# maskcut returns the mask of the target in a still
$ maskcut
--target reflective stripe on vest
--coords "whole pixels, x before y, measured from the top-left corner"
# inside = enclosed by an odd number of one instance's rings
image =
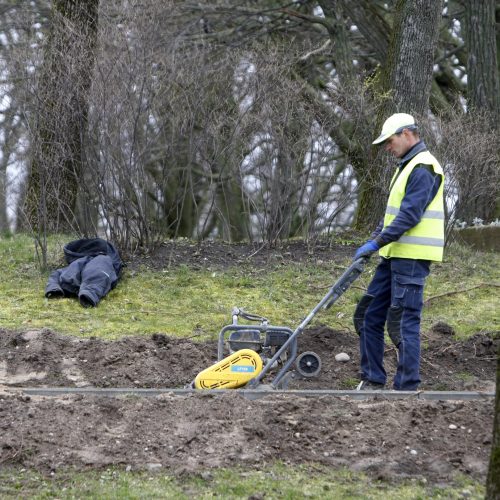
[[[379,254],[384,257],[395,257],[442,261],[444,244],[444,176],[442,168],[434,156],[426,150],[416,155],[402,170],[395,173],[391,182],[391,189],[384,219],[384,229],[392,222],[399,212],[402,201],[405,195],[408,178],[415,167],[420,164],[430,165],[436,174],[441,175],[441,183],[437,193],[423,214],[419,223],[407,231],[396,241],[381,248]]]
[[[434,210],[426,210],[423,215],[423,218],[444,219],[444,212],[442,212]],[[392,215],[397,216],[399,212],[399,208],[391,207],[388,206],[385,213],[388,214]]]

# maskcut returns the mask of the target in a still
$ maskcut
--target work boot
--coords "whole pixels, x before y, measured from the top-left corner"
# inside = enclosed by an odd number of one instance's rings
[[[355,390],[360,391],[368,391],[383,390],[385,387],[385,385],[380,383],[373,382],[366,380],[362,380]]]

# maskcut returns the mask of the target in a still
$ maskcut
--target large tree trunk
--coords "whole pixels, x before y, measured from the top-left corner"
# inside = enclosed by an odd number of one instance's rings
[[[437,45],[442,6],[442,0],[399,0],[396,6],[394,29],[389,46],[387,60],[382,72],[379,93],[383,96],[377,121],[376,132],[380,131],[383,121],[394,112],[406,112],[418,117],[426,115],[429,105],[429,99],[433,77],[432,73],[434,54]],[[372,229],[383,214],[386,196],[382,187],[387,184],[389,175],[385,167],[386,161],[382,148],[374,147],[366,172],[357,172],[360,185],[357,210],[354,222],[354,228],[362,230]]]
[[[84,139],[86,135],[87,115],[88,110],[87,95],[91,80],[91,72],[94,64],[99,0],[76,1],[72,0],[53,0],[52,23],[45,50],[45,57],[41,68],[36,96],[37,104],[32,125],[31,163],[27,181],[24,205],[25,225],[37,233],[74,229],[74,216],[78,187],[82,172]]]
[[[385,109],[381,121],[385,120],[387,114],[395,112],[404,112],[424,117],[428,110],[432,78],[434,55],[437,45],[442,8],[442,0],[399,0],[396,7],[393,36],[390,43],[387,63],[384,69],[383,91],[391,93],[385,104]]]
[[[500,95],[495,26],[495,0],[468,0],[465,4],[465,38],[468,51],[467,66],[468,114],[478,117],[478,123],[483,123],[485,132],[499,129],[498,123],[500,118]],[[497,159],[489,164],[471,165],[470,175],[460,183],[460,191],[457,217],[470,223],[475,218],[479,218],[485,221],[490,221],[498,217],[499,196],[500,188],[493,182],[500,158],[497,153]],[[470,185],[475,186],[475,196],[469,196],[468,189]]]
[[[491,125],[497,129],[500,116],[500,95],[498,69],[496,65],[497,61],[497,53],[495,25],[495,6],[496,0],[467,0],[465,4],[465,37],[468,50],[467,70],[468,104],[468,110],[486,112],[491,115]]]
[[[19,124],[15,124],[17,114],[10,109],[4,112],[4,119],[2,124],[3,140],[1,145],[2,149],[0,157],[0,235],[10,233],[10,222],[8,216],[7,204],[8,186],[8,180],[7,169],[9,164],[12,160],[15,144],[19,138]],[[15,106],[15,100],[11,96],[11,102]]]

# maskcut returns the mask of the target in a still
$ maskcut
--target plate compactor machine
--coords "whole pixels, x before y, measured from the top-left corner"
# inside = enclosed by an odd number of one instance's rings
[[[294,363],[296,372],[303,377],[316,377],[321,371],[321,358],[315,353],[310,351],[297,354],[297,339],[320,309],[329,309],[362,273],[368,258],[356,259],[295,330],[282,326],[269,325],[267,318],[234,308],[232,314],[232,324],[223,327],[219,334],[218,345],[218,362],[199,373],[190,386],[198,389],[232,389],[244,387],[251,389],[263,388],[278,389],[286,389],[290,376],[294,373],[290,369]],[[268,383],[263,384],[264,378],[272,370],[277,371]],[[251,323],[238,324],[239,317]]]

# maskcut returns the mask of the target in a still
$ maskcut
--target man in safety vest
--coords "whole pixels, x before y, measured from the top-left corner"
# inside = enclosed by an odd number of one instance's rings
[[[384,122],[380,136],[372,144],[384,144],[385,150],[399,159],[399,165],[391,181],[389,197],[384,218],[366,243],[356,251],[354,258],[369,257],[378,250],[382,257],[366,293],[359,302],[354,314],[354,326],[360,337],[361,381],[357,390],[375,390],[385,388],[387,377],[383,361],[384,353],[384,327],[386,323],[389,336],[399,351],[398,364],[392,385],[395,390],[416,390],[420,383],[420,321],[423,304],[423,291],[425,279],[429,273],[431,261],[442,261],[444,244],[444,174],[439,163],[420,139],[414,117],[405,113],[396,113]]]

